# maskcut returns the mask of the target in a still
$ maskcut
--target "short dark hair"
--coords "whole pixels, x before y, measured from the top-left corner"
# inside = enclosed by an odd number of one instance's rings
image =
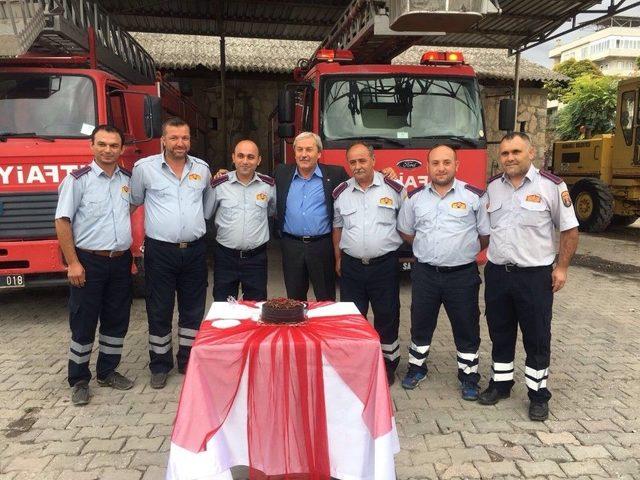
[[[350,150],[354,147],[360,145],[365,147],[368,151],[371,158],[375,159],[374,151],[374,147],[372,145],[365,141],[355,141],[349,145],[346,150],[347,153]]]
[[[439,143],[431,147],[427,158],[430,156],[431,152],[437,148],[443,147],[447,147],[448,148],[454,152],[454,159],[457,159],[457,146],[451,145],[453,144],[443,143]]]
[[[170,126],[173,127],[180,127],[185,126],[189,127],[188,123],[186,121],[179,117],[171,117],[169,118],[163,122],[162,127],[162,133],[164,136],[166,132],[166,128]]]
[[[527,143],[532,146],[533,144],[529,135],[523,132],[519,132],[515,131],[506,134],[501,138],[500,142],[512,140],[516,138],[520,138],[521,139]]]
[[[112,125],[106,124],[101,124],[94,128],[90,136],[91,141],[92,145],[95,141],[95,135],[100,131],[104,131],[104,132],[117,134],[120,137],[121,145],[124,145],[124,136],[121,130],[116,127]]]

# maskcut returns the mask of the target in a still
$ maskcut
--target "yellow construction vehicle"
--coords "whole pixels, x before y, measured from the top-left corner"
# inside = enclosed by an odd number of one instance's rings
[[[640,78],[630,78],[619,83],[618,90],[617,110],[614,133],[610,134],[597,135],[592,138],[570,141],[554,142],[552,171],[563,178],[568,185],[570,193],[580,225],[580,230],[588,232],[600,232],[606,229],[610,224],[629,225],[635,222],[640,216]]]

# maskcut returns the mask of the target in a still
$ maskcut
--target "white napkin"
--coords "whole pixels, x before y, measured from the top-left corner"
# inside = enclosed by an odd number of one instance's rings
[[[260,308],[254,308],[239,304],[235,304],[226,302],[214,302],[211,307],[206,317],[206,320],[231,319],[250,319],[257,321],[260,315]]]
[[[307,314],[308,318],[313,318],[327,316],[352,315],[357,315],[361,314],[353,302],[340,302],[334,304],[328,305],[323,307],[315,308],[308,310]]]

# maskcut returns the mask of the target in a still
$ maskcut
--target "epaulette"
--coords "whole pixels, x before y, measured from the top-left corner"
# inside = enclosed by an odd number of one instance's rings
[[[257,176],[265,183],[271,186],[274,186],[275,184],[275,180],[271,177],[270,176],[258,173]]]
[[[485,192],[486,191],[469,184],[465,184],[465,188],[470,191],[474,193],[479,197],[482,197],[484,194]]]
[[[487,184],[488,184],[499,178],[500,178],[504,175],[503,174],[502,172],[499,173],[494,175],[487,180]]]
[[[408,198],[410,198],[417,193],[425,189],[425,185],[423,185],[414,189],[408,193]]]
[[[147,163],[152,162],[157,156],[152,155],[152,156],[145,157],[138,160],[134,163],[134,167]]]
[[[91,166],[88,165],[86,166],[75,170],[70,173],[75,179],[78,179],[84,175],[91,171]]]
[[[229,180],[229,178],[228,174],[226,174],[214,179],[212,176],[211,183],[211,187],[214,188],[221,184],[222,184]]]
[[[540,170],[539,172],[541,176],[542,176],[550,180],[557,185],[561,184],[563,181],[563,179],[555,175],[548,171],[544,170]]]
[[[125,176],[130,177],[132,176],[132,172],[131,171],[121,167],[120,166],[120,170]]]
[[[332,195],[333,199],[336,200],[341,193],[346,189],[348,185],[346,181],[341,183],[333,190]]]
[[[396,193],[400,193],[404,187],[403,186],[403,185],[396,181],[388,178],[389,177],[384,177],[384,182],[392,188]]]
[[[208,168],[209,167],[208,163],[204,160],[197,157],[191,156],[187,157],[192,161],[197,164],[199,164]]]

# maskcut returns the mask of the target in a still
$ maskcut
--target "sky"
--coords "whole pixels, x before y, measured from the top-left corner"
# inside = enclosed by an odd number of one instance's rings
[[[523,57],[527,59],[535,62],[550,68],[552,64],[548,56],[549,51],[556,46],[557,39],[554,39],[522,53]],[[578,38],[588,35],[594,31],[593,27],[585,27],[585,28],[566,34],[559,38],[563,45]],[[640,6],[628,10],[620,14],[624,16],[636,16],[640,17]],[[592,19],[595,15],[583,14],[578,17],[578,22],[585,21]],[[611,2],[611,0],[603,0],[600,7],[593,7],[597,9],[603,7],[606,8]],[[626,0],[624,3],[628,5],[634,2],[630,0]],[[567,23],[562,29],[570,27],[570,23]]]

